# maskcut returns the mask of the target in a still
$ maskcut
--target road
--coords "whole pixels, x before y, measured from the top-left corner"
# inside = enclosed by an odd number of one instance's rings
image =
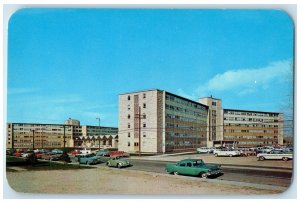
[[[250,167],[243,167],[236,165],[237,166],[231,165],[223,165],[222,169],[224,173],[223,175],[215,178],[216,179],[221,180],[251,183],[269,185],[276,186],[287,187],[291,184],[292,172],[290,169],[280,169],[273,167],[256,167],[258,168]],[[160,173],[165,173],[165,165],[168,163],[173,163],[175,162],[158,161],[133,159],[129,159],[133,166],[125,169],[130,170],[135,170],[151,172]],[[104,164],[98,164],[97,167],[108,167]]]

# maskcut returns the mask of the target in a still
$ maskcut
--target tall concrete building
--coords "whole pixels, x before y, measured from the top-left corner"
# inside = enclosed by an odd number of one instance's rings
[[[119,150],[130,152],[153,153],[177,152],[184,151],[190,151],[202,146],[206,146],[207,140],[207,125],[208,107],[199,103],[179,96],[162,90],[155,89],[149,90],[127,93],[119,95]]]
[[[274,112],[267,112],[244,110],[223,109],[221,99],[210,97],[201,98],[198,102],[190,100],[163,90],[153,89],[149,90],[120,94],[119,98],[119,150],[135,153],[139,152],[144,153],[167,153],[185,151],[192,151],[201,146],[234,146],[247,147],[283,144],[283,114]]]
[[[117,138],[118,128],[98,126],[92,126],[80,125],[80,121],[76,120],[69,118],[71,119],[66,120],[64,124],[50,124],[28,123],[7,123],[6,132],[7,137],[6,140],[6,148],[51,148],[76,147],[92,147],[97,143],[101,143],[107,146],[108,144],[113,145],[117,148]]]

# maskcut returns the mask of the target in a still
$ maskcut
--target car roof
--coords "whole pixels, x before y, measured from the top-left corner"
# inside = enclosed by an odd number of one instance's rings
[[[202,159],[185,159],[178,162],[187,162],[198,161],[202,161]]]

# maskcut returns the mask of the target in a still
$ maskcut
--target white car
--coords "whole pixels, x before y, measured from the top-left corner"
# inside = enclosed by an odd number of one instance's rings
[[[87,154],[92,154],[92,150],[91,149],[87,149],[85,148],[84,150],[80,150],[80,154],[86,155]]]
[[[206,147],[200,147],[202,148],[197,148],[197,153],[213,153],[213,149]]]
[[[216,157],[219,156],[227,156],[231,157],[236,156],[240,156],[241,154],[241,152],[237,150],[230,150],[218,149],[220,150],[216,150],[215,149],[214,154]]]
[[[271,151],[273,152],[265,153],[261,153],[257,154],[257,156],[258,160],[262,161],[266,159],[277,160],[282,160],[286,161],[292,159],[293,159],[293,155],[292,153],[288,153],[279,151]]]

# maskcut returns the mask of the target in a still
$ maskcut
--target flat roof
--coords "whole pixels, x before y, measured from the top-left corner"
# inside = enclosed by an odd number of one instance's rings
[[[200,99],[209,98],[217,100],[221,100],[222,99],[215,98],[211,96],[209,97],[202,97],[198,99]]]
[[[177,97],[190,102],[200,105],[204,107],[208,108],[208,106],[200,103],[196,101],[183,97],[173,93],[169,92],[165,90],[161,90],[156,88],[152,89],[148,89],[144,90],[136,91],[125,93],[118,94],[121,95],[131,94],[144,92],[151,91],[161,91],[173,96]]]
[[[268,113],[279,114],[283,114],[279,112],[274,112],[260,111],[247,110],[233,109],[224,109],[222,110],[234,111],[249,112],[264,113]]]
[[[118,95],[122,95],[131,94],[144,92],[153,91],[164,91],[156,88],[152,88],[154,89],[139,90],[134,91],[130,92],[122,93]]]

